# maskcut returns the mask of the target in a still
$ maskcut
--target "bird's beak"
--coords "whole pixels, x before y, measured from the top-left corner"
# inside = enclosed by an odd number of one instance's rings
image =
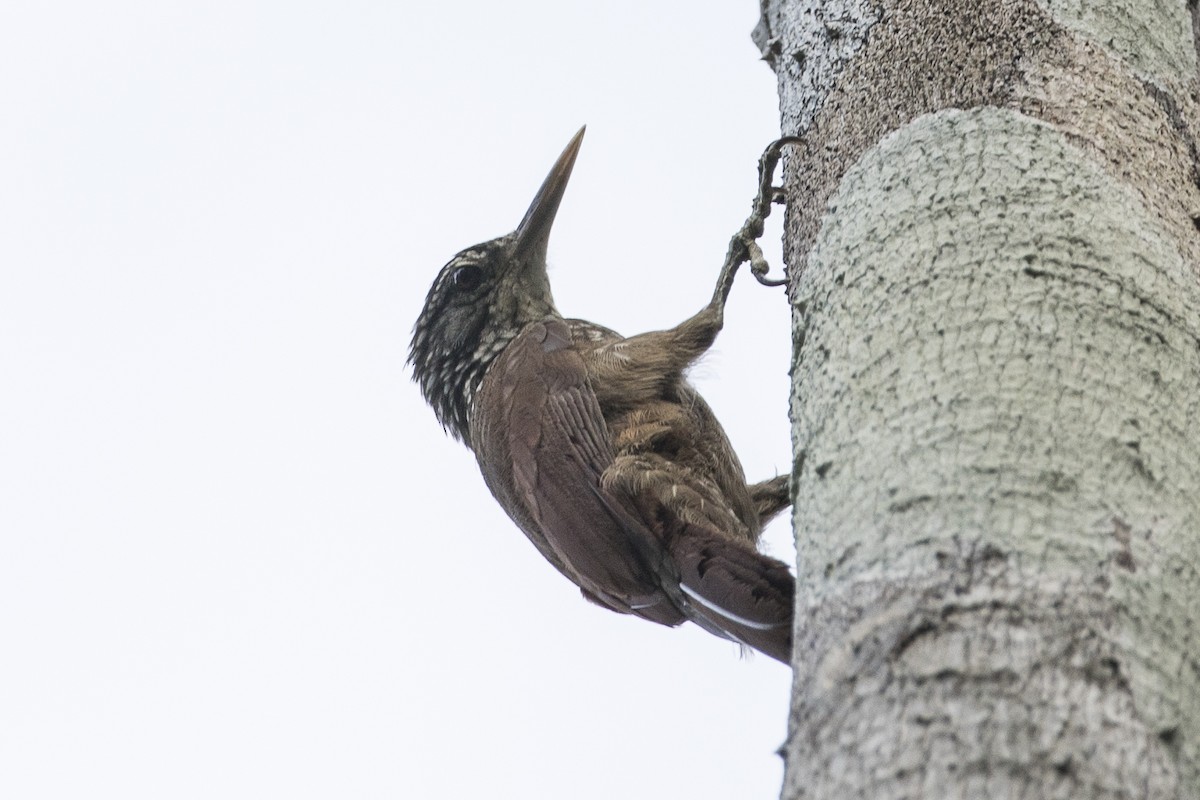
[[[550,232],[569,179],[586,129],[584,125],[573,137],[557,160],[540,188],[516,231],[516,253],[520,256],[540,255],[540,260],[544,260]]]

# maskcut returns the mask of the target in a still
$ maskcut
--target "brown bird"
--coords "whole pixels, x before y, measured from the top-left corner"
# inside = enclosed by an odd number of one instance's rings
[[[711,303],[676,327],[626,338],[595,323],[561,317],[552,299],[546,261],[549,234],[584,136],[582,128],[564,149],[515,232],[468,248],[455,255],[436,278],[414,330],[409,359],[416,381],[444,427],[474,451],[489,490],[547,560],[576,584],[587,599],[606,608],[674,627],[689,619],[712,633],[790,662],[795,581],[784,563],[759,553],[755,547],[764,523],[789,504],[786,475],[748,486],[739,460],[712,411],[682,373],[711,346],[723,323],[723,310],[737,263],[726,262]]]

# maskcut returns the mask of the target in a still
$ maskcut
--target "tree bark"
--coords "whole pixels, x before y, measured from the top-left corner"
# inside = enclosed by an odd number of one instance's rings
[[[1194,2],[1179,0],[765,0],[755,39],[779,78],[783,132],[805,138],[787,159],[788,215],[785,240],[795,331],[792,404],[798,593],[794,691],[786,755],[785,798],[1200,798],[1200,120]]]

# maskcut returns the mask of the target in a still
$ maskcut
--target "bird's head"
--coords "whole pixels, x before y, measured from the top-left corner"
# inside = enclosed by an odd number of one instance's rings
[[[469,445],[468,419],[472,400],[490,363],[524,327],[556,312],[549,283],[546,259],[549,236],[586,129],[582,127],[568,144],[545,179],[519,226],[510,234],[461,250],[444,266],[433,283],[413,330],[408,361],[422,392],[446,430]]]

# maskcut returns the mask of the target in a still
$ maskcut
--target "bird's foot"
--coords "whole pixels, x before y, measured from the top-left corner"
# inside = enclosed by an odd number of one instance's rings
[[[791,476],[785,474],[748,486],[749,491],[759,517],[760,525],[764,526],[779,513],[791,505],[789,482]]]
[[[766,219],[770,216],[772,204],[786,204],[785,188],[773,184],[775,170],[785,145],[802,143],[801,137],[787,136],[774,141],[768,146],[759,159],[759,182],[751,213],[743,225],[732,237],[711,304],[723,310],[736,272],[742,263],[750,261],[752,275],[762,284],[768,286],[778,286],[786,283],[786,278],[776,279],[769,278],[770,267],[757,241],[763,234]]]

